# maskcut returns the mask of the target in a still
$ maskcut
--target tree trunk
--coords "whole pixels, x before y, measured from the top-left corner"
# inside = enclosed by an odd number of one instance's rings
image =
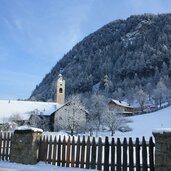
[[[113,136],[115,132],[114,130],[111,130],[111,136]]]
[[[73,136],[73,129],[71,129],[71,136]]]

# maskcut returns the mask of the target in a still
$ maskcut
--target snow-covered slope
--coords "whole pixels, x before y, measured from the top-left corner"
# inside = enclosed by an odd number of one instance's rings
[[[132,122],[128,124],[133,130],[130,132],[126,132],[124,133],[117,131],[114,137],[121,137],[119,138],[128,137],[134,137],[132,138],[140,137],[144,136],[148,138],[148,137],[152,136],[152,131],[157,128],[171,128],[171,106],[153,113],[129,117],[132,121]],[[14,101],[0,100],[0,123],[5,122],[12,114],[16,114],[16,113],[20,114],[23,118],[27,119],[29,116],[28,112],[32,111],[36,111],[43,114],[48,115],[50,114],[60,107],[57,103],[44,102],[40,102],[20,101]],[[97,135],[102,136],[110,135],[110,132],[101,132]]]
[[[39,114],[49,115],[60,107],[60,105],[56,103],[48,102],[42,102],[24,101],[6,100],[0,100],[0,123],[5,122],[6,122],[11,115],[15,114],[19,114],[23,119],[26,119],[30,116],[30,112],[33,112]]]
[[[145,136],[147,138],[151,136],[152,136],[152,131],[157,128],[171,128],[171,106],[170,106],[166,108],[153,113],[152,113],[141,115],[130,117],[129,117],[132,121],[129,125],[133,130],[134,131],[124,133],[120,132],[117,131],[115,136],[118,137],[133,137],[133,138]]]

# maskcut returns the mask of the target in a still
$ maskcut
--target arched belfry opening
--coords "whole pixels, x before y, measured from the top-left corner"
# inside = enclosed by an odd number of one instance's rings
[[[63,89],[61,87],[59,90],[59,93],[63,93]]]
[[[63,104],[65,103],[65,81],[62,75],[63,74],[59,74],[57,82],[57,94],[56,92],[57,96],[56,99],[57,103],[62,105]]]

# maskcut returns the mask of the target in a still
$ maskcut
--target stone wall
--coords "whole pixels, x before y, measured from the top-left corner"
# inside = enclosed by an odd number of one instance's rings
[[[159,129],[154,131],[153,130],[153,134],[155,138],[155,171],[171,171],[171,129]]]
[[[21,163],[26,164],[36,164],[38,161],[38,153],[40,138],[42,134],[42,131],[39,129],[40,130],[26,129],[24,130],[17,130],[14,132],[14,136],[12,137],[11,146],[10,161],[13,162]]]

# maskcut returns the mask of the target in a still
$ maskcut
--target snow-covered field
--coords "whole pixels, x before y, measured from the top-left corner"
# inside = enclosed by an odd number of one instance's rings
[[[164,109],[152,113],[136,116],[129,117],[129,119],[133,121],[132,122],[127,124],[133,129],[131,132],[125,132],[125,133],[117,131],[116,132],[114,136],[114,137],[118,138],[129,137],[137,138],[136,137],[142,138],[143,135],[147,138],[148,138],[153,135],[152,134],[153,129],[160,128],[171,128],[171,106]],[[23,117],[21,118],[27,118],[30,111],[38,110],[38,111],[43,113],[44,114],[48,115],[50,114],[60,107],[57,103],[43,102],[34,102],[26,101],[0,100],[0,123],[4,122],[10,115],[18,113]],[[105,132],[100,132],[99,131],[98,136],[109,136],[111,132],[107,131],[103,131]],[[58,132],[60,133],[56,133],[57,135],[61,134],[65,134],[62,132]]]
[[[134,131],[124,133],[116,131],[115,137],[123,138],[124,137],[131,137],[135,138],[137,137],[142,138],[142,136],[146,136],[144,137],[149,138],[151,135],[152,137],[152,131],[157,128],[171,128],[171,106],[168,107],[163,109],[152,113],[141,115],[129,117],[132,121],[132,122],[128,124],[133,130]]]
[[[15,163],[11,163],[7,161],[0,161],[0,171],[85,171],[85,169],[73,168],[59,167],[48,164],[46,164],[43,162],[39,162],[38,164],[34,165],[27,165]],[[89,171],[94,171],[91,169],[89,169]]]
[[[60,105],[54,102],[55,103],[49,102],[41,102],[29,101],[25,101],[7,100],[0,100],[0,123],[7,122],[8,118],[12,115],[15,114],[19,114],[22,118],[23,119],[28,119],[30,115],[29,112],[41,113],[45,115],[49,115],[59,108],[60,106]]]
[[[128,124],[132,129],[132,131],[123,133],[118,131],[117,130],[114,136],[114,137],[123,139],[125,137],[129,138],[130,136],[134,139],[137,137],[142,138],[142,136],[146,136],[147,141],[150,136],[152,136],[152,131],[158,128],[171,128],[171,106],[153,113],[146,114],[142,115],[129,117],[129,118],[132,122],[128,123]],[[6,118],[10,116],[12,114],[18,113],[22,115],[24,117],[28,111],[38,110],[40,111],[45,113],[43,114],[49,114],[56,110],[59,106],[55,103],[36,102],[18,101],[6,101],[0,100],[0,121],[3,121],[5,117]],[[4,167],[5,168],[7,168],[12,171],[33,171],[31,170],[38,171],[51,171],[55,170],[62,171],[73,171],[78,170],[80,171],[84,169],[68,168],[64,168],[50,165],[40,162],[36,165],[25,165],[7,162],[5,161],[0,161],[0,171],[2,170],[5,171]],[[105,132],[100,132],[99,131],[98,136],[104,137],[106,136],[110,136],[110,132],[108,131],[103,131]],[[63,135],[61,136],[67,135],[66,133],[61,131],[62,132],[54,133],[51,134],[55,135]],[[46,134],[50,134],[47,132],[43,133]]]

